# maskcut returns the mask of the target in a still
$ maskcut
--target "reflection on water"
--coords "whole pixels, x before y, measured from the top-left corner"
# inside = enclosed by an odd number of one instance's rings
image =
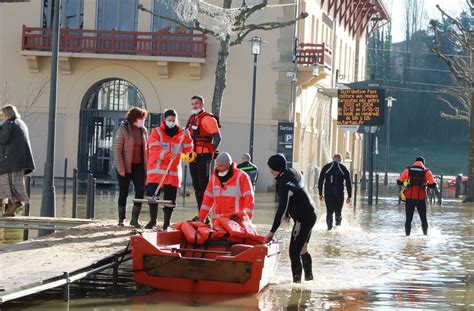
[[[405,213],[403,205],[398,205],[395,197],[381,197],[378,206],[359,205],[356,209],[346,206],[343,211],[343,224],[332,231],[326,231],[324,206],[318,206],[318,220],[313,232],[309,248],[312,254],[315,280],[296,285],[291,283],[290,261],[286,249],[281,258],[280,265],[271,285],[257,295],[239,296],[222,296],[159,292],[143,293],[122,297],[73,299],[69,304],[55,300],[36,300],[23,304],[19,302],[10,303],[5,306],[5,310],[60,310],[64,309],[97,310],[154,310],[158,307],[162,310],[260,310],[348,310],[369,309],[380,310],[419,309],[458,309],[463,310],[474,309],[474,231],[473,205],[463,205],[454,200],[448,200],[441,206],[431,206],[428,211],[429,235],[423,236],[419,219],[416,213],[412,236],[405,237],[403,228]],[[274,206],[271,195],[259,195],[254,219],[260,232],[265,233],[270,227],[273,218]],[[96,200],[98,217],[115,217],[115,196],[103,196]],[[195,212],[194,206],[179,207],[173,217],[177,221],[191,218]],[[22,239],[22,230],[5,230],[0,240],[17,241]],[[287,243],[291,228],[284,223],[277,233],[277,237]],[[59,212],[68,217],[69,204]],[[143,219],[148,217],[145,207]]]

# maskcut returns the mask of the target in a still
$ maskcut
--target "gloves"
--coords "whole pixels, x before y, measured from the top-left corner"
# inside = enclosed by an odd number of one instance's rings
[[[193,217],[191,220],[187,220],[187,222],[191,222],[200,221],[202,220],[197,216]]]

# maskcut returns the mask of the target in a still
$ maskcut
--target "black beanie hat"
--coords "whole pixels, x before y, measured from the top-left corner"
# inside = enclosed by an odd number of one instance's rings
[[[275,154],[268,158],[268,160],[267,163],[270,168],[275,171],[285,171],[287,168],[287,162],[285,157],[281,154]]]
[[[425,160],[424,157],[420,156],[418,156],[415,161],[420,161],[424,164],[425,164]]]
[[[177,116],[177,112],[173,109],[169,109],[167,110],[166,110],[164,114],[164,118],[169,117],[167,116],[172,116],[176,117]]]

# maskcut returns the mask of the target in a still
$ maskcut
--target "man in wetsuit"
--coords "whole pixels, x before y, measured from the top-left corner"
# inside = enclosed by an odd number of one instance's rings
[[[397,181],[397,184],[407,186],[403,192],[406,198],[406,215],[405,230],[406,236],[409,236],[411,232],[411,224],[413,219],[415,208],[418,210],[422,226],[423,234],[428,235],[428,225],[426,209],[426,197],[427,193],[426,188],[436,189],[437,187],[435,180],[430,169],[425,167],[425,159],[419,155],[416,159],[413,165],[406,168],[402,173]]]
[[[326,164],[323,168],[319,177],[318,186],[320,202],[321,201],[325,200],[327,213],[326,219],[328,230],[333,229],[333,214],[335,213],[336,226],[340,226],[342,219],[342,214],[341,216],[344,200],[344,181],[346,186],[348,194],[346,202],[348,205],[351,201],[352,189],[350,174],[346,167],[342,163],[342,156],[336,153],[333,157],[333,162]],[[324,185],[324,196],[323,193],[323,183]]]
[[[272,174],[276,180],[276,190],[279,196],[279,202],[271,230],[266,237],[265,242],[271,241],[281,222],[283,215],[288,222],[291,216],[294,222],[290,240],[289,253],[293,278],[293,282],[300,283],[303,269],[305,274],[305,280],[313,280],[312,267],[312,261],[311,256],[307,250],[307,245],[310,238],[312,229],[316,221],[316,215],[314,209],[314,204],[310,196],[304,187],[304,181],[300,173],[292,168],[287,169],[287,162],[285,158],[282,154],[275,154],[270,157],[267,162]]]

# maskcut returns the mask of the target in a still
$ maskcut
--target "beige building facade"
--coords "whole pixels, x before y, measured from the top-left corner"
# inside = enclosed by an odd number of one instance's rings
[[[98,179],[115,179],[110,150],[114,132],[129,106],[140,105],[152,113],[150,124],[156,124],[158,115],[168,108],[176,109],[183,126],[190,113],[190,97],[197,93],[207,98],[206,107],[210,111],[214,84],[218,42],[212,38],[186,32],[176,26],[135,9],[139,3],[162,14],[172,14],[167,7],[160,7],[160,1],[148,0],[63,0],[61,24],[69,27],[62,30],[62,50],[59,61],[56,137],[56,151],[55,176],[62,176],[64,158],[68,158],[70,167],[77,167],[83,175],[92,171]],[[254,150],[254,161],[261,170],[257,191],[267,191],[274,183],[267,169],[266,158],[277,151],[279,122],[294,122],[293,166],[303,172],[309,187],[313,187],[320,167],[330,160],[332,153],[340,152],[353,172],[361,171],[362,136],[337,128],[337,101],[334,96],[339,82],[351,82],[365,79],[367,29],[385,18],[381,13],[382,5],[376,0],[348,1],[298,1],[297,5],[283,1],[270,1],[270,7],[258,13],[251,22],[284,21],[295,17],[298,12],[308,12],[309,16],[295,27],[251,33],[267,40],[258,59],[256,102],[256,128]],[[37,167],[36,175],[42,176],[46,153],[49,94],[48,80],[50,73],[50,15],[49,0],[34,0],[24,3],[0,4],[0,91],[2,103],[16,104],[29,125],[31,141]],[[252,58],[249,42],[231,48],[228,64],[227,85],[224,96],[221,117],[223,141],[220,150],[230,152],[236,161],[242,153],[248,152],[250,124],[252,85]],[[313,75],[311,58],[319,61],[318,72]],[[297,31],[298,54],[294,57],[295,35]]]

